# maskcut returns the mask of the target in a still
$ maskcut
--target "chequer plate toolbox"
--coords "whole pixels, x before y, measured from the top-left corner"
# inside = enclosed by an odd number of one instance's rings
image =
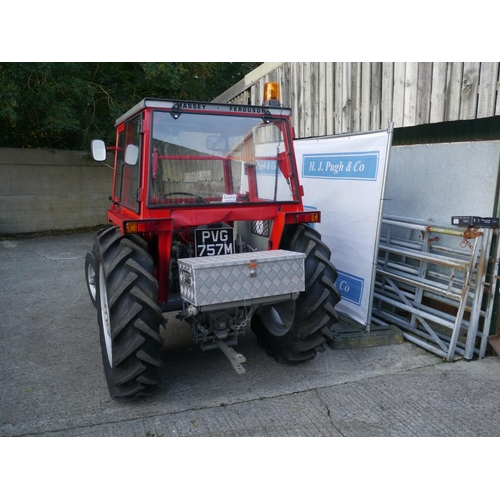
[[[305,254],[284,250],[275,250],[232,254],[209,257],[179,259],[180,288],[182,298],[195,306],[205,306],[259,298],[276,296],[304,291],[305,287],[304,260]]]

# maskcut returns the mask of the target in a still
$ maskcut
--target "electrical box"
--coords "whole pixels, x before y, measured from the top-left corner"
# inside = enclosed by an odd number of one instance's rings
[[[467,227],[471,226],[478,227],[499,227],[499,218],[486,217],[472,216],[451,216],[451,224],[463,227]]]

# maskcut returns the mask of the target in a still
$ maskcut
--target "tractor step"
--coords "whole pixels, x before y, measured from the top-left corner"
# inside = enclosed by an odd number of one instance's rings
[[[245,368],[240,364],[246,362],[246,358],[241,354],[240,354],[235,351],[230,347],[222,340],[217,339],[215,342],[219,349],[224,353],[231,363],[236,372],[241,375],[246,372]]]

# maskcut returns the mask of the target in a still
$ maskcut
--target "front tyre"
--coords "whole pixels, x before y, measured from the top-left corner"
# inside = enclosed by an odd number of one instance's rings
[[[99,234],[94,249],[97,280],[97,313],[104,370],[110,394],[113,399],[125,400],[154,393],[161,382],[162,366],[160,358],[160,352],[163,340],[159,334],[159,329],[163,319],[161,311],[157,304],[158,285],[153,273],[153,261],[147,250],[147,243],[137,235],[121,235],[118,228],[113,227]]]
[[[338,316],[334,309],[341,297],[334,284],[337,278],[337,272],[330,260],[331,253],[318,232],[307,225],[288,226],[283,235],[281,248],[305,254],[305,291],[301,292],[297,300],[263,306],[259,313],[252,318],[252,328],[259,342],[269,355],[283,362],[298,362],[313,359],[318,351],[323,351],[325,343],[332,339],[331,327],[338,322]]]

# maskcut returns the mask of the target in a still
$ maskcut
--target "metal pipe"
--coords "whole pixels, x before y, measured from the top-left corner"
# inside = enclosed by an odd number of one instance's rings
[[[468,262],[463,260],[460,260],[452,258],[446,258],[437,256],[437,255],[426,252],[419,253],[404,249],[388,246],[390,245],[381,245],[378,247],[382,250],[385,250],[391,253],[394,253],[408,257],[418,260],[422,260],[431,263],[462,270],[466,269]]]
[[[418,275],[418,269],[414,267],[408,265],[402,264],[397,264],[392,262],[388,262],[388,263],[383,265],[389,268],[398,270],[409,273],[409,274]],[[377,263],[380,267],[383,263],[380,258],[377,262]]]
[[[445,348],[444,344],[441,341],[432,328],[423,317],[423,315],[419,312],[412,312],[410,323],[412,327],[417,327],[417,321],[423,326],[428,333],[439,346],[443,349]],[[417,306],[420,302],[421,297],[416,294],[413,301],[411,301],[406,297],[392,280],[388,280],[389,284],[391,288],[405,304],[406,306],[411,308],[415,308],[416,311],[420,311]],[[388,293],[383,295],[387,297]],[[417,289],[417,294],[420,289]]]
[[[394,279],[396,281],[400,281],[408,285],[417,287],[421,287],[428,291],[432,292],[438,295],[454,298],[459,301],[461,300],[461,294],[457,292],[451,292],[438,283],[431,282],[425,281],[420,281],[414,277],[414,279],[408,278],[397,273],[392,273],[379,269],[378,273],[382,276]]]
[[[389,322],[384,324],[394,324],[402,329],[403,329],[403,335],[405,329],[424,339],[428,340],[433,341],[430,335],[423,331],[417,328],[413,327],[401,317],[396,316],[384,311],[376,314],[379,316],[377,317],[386,319]],[[464,350],[465,344],[461,342],[457,342],[457,347],[456,345],[455,351],[462,355],[464,354]],[[445,342],[449,344],[450,337],[443,333],[435,332],[438,337]],[[443,350],[444,357],[448,351],[449,347],[447,345],[447,348]],[[421,340],[422,344],[424,342]]]
[[[487,303],[485,316],[486,318],[483,327],[482,337],[479,350],[479,357],[482,358],[485,356],[490,328],[496,290],[496,286],[500,271],[500,229],[495,229],[494,232],[496,236],[496,250],[491,253],[494,253],[494,257],[491,269],[491,280],[488,292],[489,294]]]
[[[404,240],[400,238],[392,237],[392,238],[387,236],[381,235],[380,240],[382,242],[389,245],[397,245],[402,247],[411,248],[418,250],[422,248],[422,244],[420,242]]]
[[[463,250],[455,249],[447,247],[436,245],[432,244],[434,245],[431,245],[431,250],[444,253],[449,253],[466,257],[466,258],[470,257],[470,252]]]
[[[389,298],[385,297],[378,293],[374,293],[375,297],[397,308],[402,309],[408,312],[412,313],[416,313],[424,318],[449,328],[454,328],[454,323],[432,315],[425,312],[426,311],[421,311],[411,306],[401,303]]]
[[[404,338],[421,347],[434,353],[441,357],[448,359],[449,355],[450,354],[446,352],[436,348],[422,341],[416,337],[413,336],[406,333],[403,333]]]
[[[453,322],[454,316],[448,314],[443,311],[425,305],[421,303],[414,303],[413,305],[417,310],[427,312],[427,313],[436,315],[436,316],[448,321]],[[395,299],[396,297],[390,294],[386,287],[377,289],[380,293],[389,298]],[[414,300],[415,296],[408,292],[404,293],[403,291],[403,295],[409,299]],[[462,320],[462,324],[467,327],[469,323],[466,319]],[[459,304],[452,305],[458,309]]]
[[[391,121],[388,131],[388,138],[385,155],[385,167],[383,170],[383,177],[381,180],[381,186],[380,201],[378,209],[377,225],[376,232],[377,237],[375,242],[375,246],[372,258],[372,271],[371,275],[372,291],[373,290],[377,269],[377,258],[379,251],[379,243],[383,218],[383,202],[385,194],[386,181],[394,131],[394,123]],[[366,330],[369,334],[370,330],[371,319],[373,304],[373,293],[369,293],[368,314]]]
[[[477,330],[479,319],[479,312],[481,307],[484,289],[484,285],[486,276],[486,270],[488,258],[488,249],[491,245],[492,233],[490,229],[484,229],[485,236],[482,239],[482,246],[476,276],[476,292],[473,301],[471,314],[467,336],[466,345],[465,358],[470,360],[473,356],[473,350],[477,334]]]
[[[407,222],[402,219],[396,221],[397,217],[391,216],[392,220],[385,217],[382,222],[388,224],[398,227],[402,227],[409,228],[421,231],[434,232],[432,233],[444,234],[463,237],[465,233],[465,230],[460,231],[455,229],[450,229],[443,227],[434,226],[418,224],[418,223]],[[476,234],[479,236],[483,234],[479,230]]]
[[[457,320],[454,327],[451,338],[450,343],[450,350],[447,359],[450,362],[453,358],[453,354],[455,350],[460,330],[460,325],[462,321],[466,303],[466,298],[468,294],[470,286],[472,273],[476,265],[477,260],[478,256],[478,240],[477,237],[474,241],[472,257],[466,276],[465,283],[462,294],[462,299],[459,306],[457,313]]]

